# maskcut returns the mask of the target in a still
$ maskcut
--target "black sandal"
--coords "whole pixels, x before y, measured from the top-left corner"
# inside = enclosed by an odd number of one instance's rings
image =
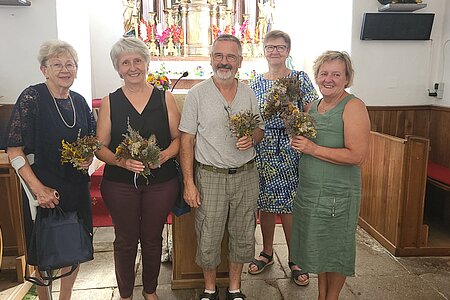
[[[214,294],[204,292],[199,295],[199,300],[205,299],[214,300],[219,300],[219,290],[216,285],[215,291],[216,290]]]
[[[289,267],[291,270],[291,276],[295,284],[296,284],[299,286],[307,286],[309,283],[309,273],[302,270],[303,269],[297,270],[292,270],[292,267],[296,265],[296,264],[292,262],[288,262]],[[297,279],[302,275],[306,275],[306,280],[301,281]]]
[[[230,294],[229,289],[227,289],[226,294],[226,300],[240,299],[244,299],[247,297],[241,292],[237,292],[231,293]]]
[[[264,260],[259,260],[255,258],[251,261],[251,264],[255,265],[257,268],[257,270],[255,271],[251,271],[250,269],[250,265],[249,268],[248,273],[252,275],[261,274],[259,273],[263,272],[266,267],[273,264],[274,263],[273,258],[273,254],[271,255],[269,255],[263,252],[260,252],[259,256],[261,256],[269,260],[267,261],[269,262],[262,261]]]

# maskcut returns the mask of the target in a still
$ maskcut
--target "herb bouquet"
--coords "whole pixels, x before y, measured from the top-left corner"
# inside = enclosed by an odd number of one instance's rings
[[[260,122],[259,115],[254,114],[248,110],[230,116],[228,123],[231,133],[238,138],[245,136],[252,136],[254,131],[258,126]]]
[[[141,175],[147,178],[147,176],[151,174],[151,171],[148,164],[159,165],[160,149],[157,145],[156,139],[155,135],[151,135],[148,139],[143,138],[138,131],[132,128],[128,121],[127,133],[123,134],[124,140],[120,143],[116,149],[115,154],[116,159],[128,159],[130,158],[135,160],[140,161],[144,164],[144,170],[137,175]]]
[[[303,93],[300,89],[300,81],[294,77],[284,77],[286,78],[281,78],[275,81],[271,89],[266,96],[267,100],[266,106],[264,112],[264,118],[269,119],[275,116],[279,116],[283,121],[286,127],[286,131],[290,136],[301,135],[310,138],[316,138],[316,131],[313,118],[308,113],[301,112],[299,108],[293,105],[293,101],[296,99],[303,99]]]
[[[100,149],[102,145],[97,139],[94,135],[88,135],[81,137],[81,128],[76,139],[73,143],[68,142],[63,139],[61,142],[62,149],[61,152],[61,164],[67,163],[71,163],[75,168],[85,174],[87,174],[88,170],[80,167],[81,163],[82,163],[94,155],[94,152]]]

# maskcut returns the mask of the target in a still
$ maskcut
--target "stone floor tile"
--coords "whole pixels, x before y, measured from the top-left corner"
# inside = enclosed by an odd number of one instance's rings
[[[113,288],[105,288],[101,289],[97,289],[77,290],[75,289],[73,290],[71,300],[108,300],[112,299],[113,295]],[[51,294],[54,300],[59,299],[59,292],[55,292]]]
[[[285,279],[277,280],[277,284],[281,293],[283,297],[282,299],[296,300],[305,299],[317,299],[318,295],[318,278],[311,278],[308,286],[301,287],[296,285],[294,282],[289,279]],[[357,299],[348,288],[344,286],[341,292],[340,296],[340,300],[350,300]]]
[[[450,299],[450,273],[441,271],[439,271],[435,273],[429,273],[421,275],[420,274],[420,278],[421,278],[425,281],[432,287],[447,299]]]
[[[271,300],[282,300],[281,294],[279,290],[275,280],[249,280],[247,281],[243,281],[241,287],[241,291],[247,296],[246,300],[260,300],[264,299]],[[225,299],[224,297],[220,299]]]
[[[363,244],[357,244],[356,258],[355,271],[357,276],[376,274],[380,276],[396,274],[394,275],[407,275],[409,272],[401,265],[397,263],[392,255],[385,251],[379,251],[370,247],[370,246]]]
[[[394,273],[389,276],[381,276],[375,273],[372,275],[360,276],[346,279],[346,285],[358,299],[365,300],[379,299],[412,300],[433,300],[446,299],[423,280],[417,276],[412,274],[404,275],[397,275]]]

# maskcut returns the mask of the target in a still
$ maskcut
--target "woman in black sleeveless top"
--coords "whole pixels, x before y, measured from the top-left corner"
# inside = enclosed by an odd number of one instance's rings
[[[114,253],[116,276],[121,299],[131,299],[133,293],[135,262],[138,242],[141,243],[143,294],[146,299],[158,299],[156,291],[162,248],[162,230],[168,214],[174,205],[179,189],[175,165],[173,159],[179,152],[179,134],[178,127],[180,116],[173,95],[169,92],[161,91],[146,82],[150,57],[146,45],[139,39],[133,37],[121,38],[112,48],[110,54],[114,66],[119,75],[125,81],[123,86],[102,99],[97,126],[97,136],[104,146],[95,154],[106,163],[101,188],[102,196],[112,217],[115,229]],[[114,155],[116,147],[121,143],[127,130],[128,122],[133,129],[138,130],[143,139],[155,134],[158,146],[162,149],[158,166],[150,165],[151,173],[147,179],[139,175],[135,181],[135,174],[144,170],[143,162],[131,159],[116,159]],[[167,114],[162,102],[166,100]]]

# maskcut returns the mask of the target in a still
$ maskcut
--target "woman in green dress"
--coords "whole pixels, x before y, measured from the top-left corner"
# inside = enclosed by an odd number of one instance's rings
[[[300,180],[296,198],[294,202],[291,248],[291,259],[306,271],[318,274],[319,299],[337,299],[347,276],[354,276],[355,262],[355,233],[359,211],[361,184],[360,167],[368,151],[370,124],[368,113],[364,102],[344,90],[352,84],[354,70],[347,52],[327,51],[315,60],[314,67],[315,79],[323,98],[310,105],[309,113],[315,120],[317,136],[313,141],[301,136],[294,136],[290,144],[297,151],[303,153],[299,165]]]

